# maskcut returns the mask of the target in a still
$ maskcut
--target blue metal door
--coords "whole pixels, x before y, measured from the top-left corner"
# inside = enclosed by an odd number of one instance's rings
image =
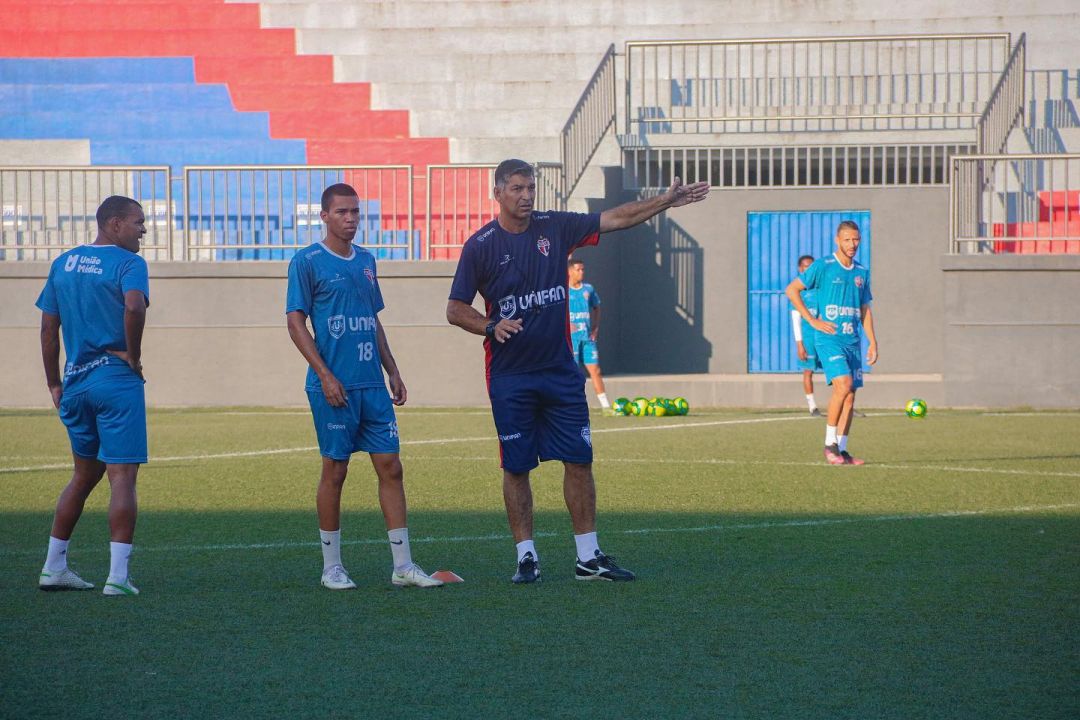
[[[748,232],[748,372],[753,373],[799,372],[790,316],[790,306],[783,290],[797,274],[797,260],[802,255],[811,255],[816,258],[832,254],[835,249],[836,228],[842,220],[853,220],[860,226],[861,242],[856,259],[869,269],[871,265],[871,220],[869,210],[844,211],[749,212],[747,220]],[[864,359],[866,341],[864,335],[863,340]]]

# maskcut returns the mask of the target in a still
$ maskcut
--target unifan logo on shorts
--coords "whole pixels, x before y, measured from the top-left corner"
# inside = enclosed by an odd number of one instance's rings
[[[591,438],[591,433],[590,426],[586,426],[582,427],[581,432],[581,437],[590,448],[592,447]]]
[[[375,276],[374,271],[370,268],[365,268],[364,273],[367,278],[373,287],[375,283]]]
[[[545,256],[549,256],[549,251],[551,244],[547,238],[540,236],[537,242],[537,247],[541,254]]]
[[[332,337],[335,339],[341,338],[345,331],[345,315],[337,315],[328,318],[328,329]]]

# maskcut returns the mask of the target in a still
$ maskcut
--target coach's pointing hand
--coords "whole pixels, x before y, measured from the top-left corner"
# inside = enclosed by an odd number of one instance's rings
[[[670,201],[669,207],[678,207],[703,200],[708,194],[710,186],[708,182],[702,181],[688,185],[683,185],[681,179],[677,177],[667,191]]]

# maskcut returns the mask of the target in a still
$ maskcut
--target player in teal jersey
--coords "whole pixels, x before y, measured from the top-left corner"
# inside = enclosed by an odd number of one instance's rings
[[[146,415],[141,357],[141,345],[149,294],[147,264],[137,253],[146,230],[142,206],[130,197],[110,196],[96,212],[98,234],[93,244],[78,247],[61,254],[52,264],[47,282],[36,303],[41,312],[41,348],[48,388],[70,439],[74,465],[73,477],[58,498],[45,564],[38,579],[41,590],[88,590],[94,588],[67,566],[68,543],[90,494],[106,473],[109,480],[110,571],[102,593],[111,596],[132,596],[139,593],[127,574],[137,516],[136,481],[140,465],[147,461]],[[59,363],[61,329],[66,360],[62,380]]]
[[[323,461],[316,501],[323,555],[322,585],[335,591],[356,588],[343,566],[340,554],[340,501],[351,455],[359,450],[368,453],[378,479],[378,494],[389,539],[394,566],[390,582],[396,586],[434,587],[444,583],[426,575],[412,560],[406,521],[406,504],[397,425],[393,405],[404,405],[408,395],[377,314],[384,308],[373,255],[352,242],[359,227],[359,199],[355,190],[344,183],[329,186],[322,195],[320,216],[326,227],[326,238],[296,253],[289,268],[286,310],[290,337],[309,365],[306,387]],[[387,391],[382,370],[386,371],[392,396]],[[314,336],[307,326],[310,318]]]
[[[609,414],[611,406],[606,394],[598,357],[598,352],[596,343],[599,329],[601,300],[593,285],[584,282],[584,261],[572,257],[568,264],[568,298],[572,353],[577,363],[584,366],[590,377],[602,409]]]
[[[797,310],[792,307],[791,314],[792,329],[797,351],[798,363],[803,375],[803,387],[810,414],[816,417],[821,415],[814,398],[813,373],[822,369],[821,363],[816,354],[815,343],[816,332],[810,324],[802,319]],[[817,311],[815,299],[816,290],[804,290],[801,294],[805,304],[814,316]],[[804,255],[799,258],[797,267],[800,274],[810,267],[814,260],[812,255]]]
[[[832,257],[819,259],[787,286],[786,294],[793,307],[819,333],[815,338],[817,353],[833,391],[828,410],[824,455],[828,463],[860,465],[864,462],[847,453],[847,442],[854,409],[855,393],[862,383],[860,348],[860,320],[868,339],[867,363],[874,365],[878,358],[878,348],[872,320],[870,280],[869,271],[855,260],[861,238],[858,225],[852,221],[844,221],[839,224],[836,236],[837,250]],[[817,317],[810,312],[799,293],[808,289],[816,289]]]

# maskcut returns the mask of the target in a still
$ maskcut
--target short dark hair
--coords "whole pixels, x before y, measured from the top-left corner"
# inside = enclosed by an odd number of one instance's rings
[[[798,258],[797,266],[802,264],[806,259],[812,262],[815,260],[814,256],[808,254],[804,254]]]
[[[533,166],[528,162],[518,159],[508,159],[501,162],[497,167],[494,174],[494,181],[496,186],[500,187],[504,187],[507,183],[512,175],[519,174],[530,178],[535,177],[535,172]]]
[[[101,204],[96,212],[96,219],[98,227],[104,227],[110,219],[117,217],[123,218],[132,213],[131,206],[135,206],[141,209],[141,204],[131,198],[117,195],[113,195],[106,198]]]
[[[845,228],[860,232],[859,226],[856,221],[850,220],[844,220],[839,223],[836,233],[839,234],[840,231]]]
[[[568,262],[568,267],[572,267],[576,265],[584,265],[585,261],[575,257],[571,257]]]
[[[337,183],[331,185],[324,190],[321,197],[321,210],[328,211],[332,202],[332,197],[354,197],[359,198],[358,194],[352,186],[345,183]]]

